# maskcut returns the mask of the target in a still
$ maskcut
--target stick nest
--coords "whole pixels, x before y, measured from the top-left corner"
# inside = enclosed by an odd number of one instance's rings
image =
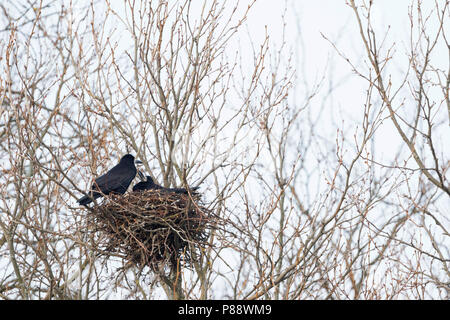
[[[213,220],[209,210],[200,205],[200,196],[171,193],[159,190],[147,190],[125,194],[107,197],[101,205],[93,207],[88,216],[93,231],[102,233],[103,242],[100,249],[103,254],[120,256],[129,262],[142,266],[146,265],[154,269],[162,263],[174,266],[182,260],[185,264],[189,265],[195,252],[193,251],[203,246],[208,237],[208,231],[212,225]]]

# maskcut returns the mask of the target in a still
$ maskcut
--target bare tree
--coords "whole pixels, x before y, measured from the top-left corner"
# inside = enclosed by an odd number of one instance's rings
[[[434,10],[424,13],[420,2],[410,5],[410,50],[397,59],[404,59],[408,66],[400,81],[393,67],[395,46],[371,24],[372,1],[348,1],[349,10],[353,10],[368,63],[363,65],[346,57],[336,41],[328,40],[338,55],[345,58],[353,72],[366,82],[366,92],[358,113],[344,124],[345,113],[336,112],[332,99],[335,75],[330,67],[312,84],[298,77],[306,63],[298,52],[290,50],[286,36],[288,26],[284,23],[282,34],[272,35],[270,29],[261,30],[262,40],[259,44],[244,29],[258,1],[126,1],[119,3],[107,1],[76,2],[30,1],[23,5],[10,1],[0,5],[0,93],[0,152],[1,156],[0,199],[0,296],[5,299],[151,299],[155,298],[180,299],[345,299],[448,298],[449,290],[448,176],[449,161],[445,143],[450,115],[448,67],[435,62],[435,51],[449,48],[445,26],[450,12],[448,1],[436,3]],[[206,206],[218,221],[201,250],[195,250],[191,266],[181,259],[173,266],[161,264],[158,269],[135,265],[118,254],[105,255],[99,246],[105,238],[87,218],[91,210],[80,207],[75,202],[92,183],[93,178],[108,170],[124,153],[132,153],[145,163],[145,172],[163,186],[199,186]],[[380,133],[390,120],[402,142],[397,153],[387,160],[379,157]],[[427,24],[432,18],[440,22],[435,30]],[[302,31],[297,29],[297,43],[302,43]],[[286,22],[287,8],[280,20]]]

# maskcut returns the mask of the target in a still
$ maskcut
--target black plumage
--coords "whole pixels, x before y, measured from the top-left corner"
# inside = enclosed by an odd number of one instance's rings
[[[124,194],[135,177],[137,172],[135,163],[143,163],[140,161],[135,159],[133,155],[127,154],[121,158],[120,162],[106,173],[100,177],[96,178],[89,193],[76,201],[81,205],[86,205],[90,203],[95,199],[111,193]]]
[[[146,181],[142,181],[133,186],[133,191],[154,190],[161,190],[166,192],[170,192],[180,194],[187,194],[189,193],[187,189],[183,188],[166,188],[155,183],[151,177],[152,176],[146,176]],[[194,187],[189,189],[192,195],[196,195],[199,194],[195,191],[200,187]],[[142,177],[141,173],[139,171],[139,175]]]

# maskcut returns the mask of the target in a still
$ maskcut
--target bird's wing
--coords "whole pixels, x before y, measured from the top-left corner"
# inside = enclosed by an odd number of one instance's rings
[[[114,167],[106,173],[95,180],[93,188],[98,189],[104,193],[108,193],[118,188],[123,187],[128,187],[128,186],[136,175],[136,169],[131,168],[127,166],[123,166],[120,163]]]

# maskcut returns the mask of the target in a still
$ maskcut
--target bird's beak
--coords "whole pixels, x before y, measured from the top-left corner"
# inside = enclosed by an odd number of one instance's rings
[[[141,181],[145,181],[146,179],[145,175],[139,170],[138,171],[138,175],[141,180]]]

